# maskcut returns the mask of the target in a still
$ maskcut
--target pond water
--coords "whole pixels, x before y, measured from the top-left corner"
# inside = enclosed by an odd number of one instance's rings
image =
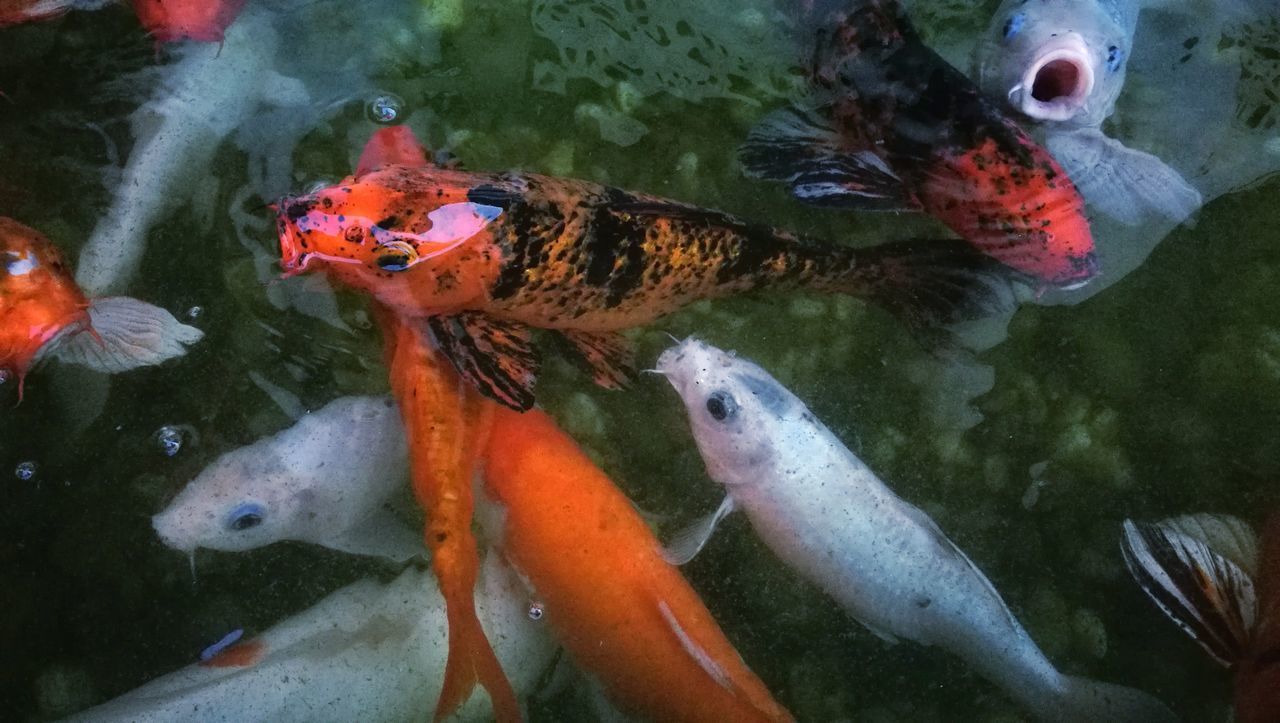
[[[199,551],[192,561],[160,543],[149,519],[208,463],[343,395],[387,393],[387,374],[367,298],[306,276],[276,282],[278,247],[269,202],[343,178],[388,112],[471,170],[524,171],[582,178],[735,213],[809,235],[857,245],[947,232],[926,215],[833,213],[797,203],[782,187],[744,178],[735,151],[759,118],[804,91],[792,35],[771,3],[582,0],[380,1],[358,10],[336,2],[253,1],[237,23],[262,23],[271,30],[195,50],[152,42],[123,5],[0,31],[0,213],[41,230],[73,260],[133,176],[126,164],[176,112],[207,117],[156,154],[149,200],[129,200],[132,210],[155,204],[139,271],[116,290],[161,306],[206,333],[183,359],[110,377],[49,362],[30,374],[21,405],[11,384],[0,393],[0,702],[9,720],[56,720],[196,661],[201,650],[237,628],[252,636],[359,578],[394,579],[396,567],[292,541],[242,553]],[[1202,512],[1230,513],[1258,526],[1280,503],[1280,221],[1276,95],[1280,87],[1280,16],[1257,11],[1238,22],[1208,24],[1154,12],[1140,22],[1127,82],[1107,131],[1168,161],[1206,195],[1191,224],[1096,225],[1105,283],[1024,303],[1009,322],[1007,339],[965,361],[937,359],[888,315],[850,299],[788,291],[698,303],[630,334],[645,368],[676,338],[696,335],[755,361],[788,387],[898,494],[924,509],[984,572],[1049,658],[1063,671],[1138,688],[1159,697],[1185,720],[1230,720],[1230,677],[1155,608],[1127,573],[1119,551],[1120,521]],[[747,663],[798,720],[1022,720],[1026,713],[950,653],[905,642],[888,646],[774,557],[739,514],[682,570]],[[708,478],[678,399],[661,377],[644,375],[627,391],[602,390],[557,354],[548,354],[537,396],[665,537],[718,504],[722,489]],[[998,4],[916,0],[909,8],[924,38],[964,71]],[[594,720],[587,687],[574,677],[567,685],[546,684],[528,701],[531,720]],[[240,75],[200,80],[178,71],[201,53],[244,64]],[[1154,49],[1185,45],[1187,23],[1205,29],[1195,59],[1167,63]],[[645,40],[630,25],[639,14],[668,31],[669,45]]]

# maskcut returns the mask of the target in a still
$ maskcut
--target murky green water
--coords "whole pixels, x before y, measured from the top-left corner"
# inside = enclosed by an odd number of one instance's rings
[[[1256,523],[1280,502],[1280,300],[1280,211],[1276,181],[1210,202],[1193,227],[1176,229],[1141,268],[1085,304],[1020,309],[1006,342],[980,357],[995,370],[995,387],[974,402],[985,421],[956,432],[937,408],[964,395],[945,390],[944,370],[883,312],[846,300],[787,294],[700,304],[636,334],[645,365],[676,336],[695,334],[754,359],[788,385],[902,496],[926,509],[987,574],[1051,659],[1064,671],[1138,687],[1162,697],[1187,720],[1227,720],[1229,679],[1148,602],[1124,570],[1118,550],[1119,520],[1204,511],[1227,512]],[[288,425],[270,387],[312,409],[339,395],[386,390],[378,339],[359,296],[338,294],[338,326],[270,302],[253,257],[273,254],[274,232],[233,219],[270,216],[250,187],[249,153],[226,142],[191,188],[174,191],[193,200],[152,230],[143,269],[128,292],[180,314],[197,305],[206,339],[181,362],[114,377],[100,416],[78,416],[90,376],[48,366],[30,376],[23,403],[0,413],[0,706],[13,720],[56,717],[111,697],[193,661],[197,652],[232,627],[258,632],[353,579],[389,571],[375,564],[291,542],[246,554],[200,553],[195,584],[185,559],[156,540],[148,520],[176,490],[219,454]],[[939,230],[928,218],[816,213],[789,200],[781,190],[742,179],[732,154],[753,123],[786,91],[785,57],[775,55],[767,17],[755,18],[758,73],[655,91],[652,74],[606,85],[571,76],[558,93],[545,72],[566,60],[534,26],[529,2],[452,3],[389,44],[364,93],[346,98],[302,138],[293,153],[292,187],[343,176],[371,130],[362,102],[377,91],[397,93],[433,147],[445,146],[474,170],[514,168],[586,178],[727,210],[819,236],[860,243]],[[749,664],[800,720],[1018,720],[1022,713],[948,654],[907,643],[888,647],[773,558],[742,519],[733,519],[685,573]],[[73,254],[109,204],[118,171],[102,170],[133,145],[126,117],[151,91],[154,79],[117,80],[156,61],[128,12],[114,8],[0,32],[0,162],[0,213],[35,226]],[[673,528],[716,505],[720,491],[707,479],[675,396],[662,380],[647,377],[626,393],[600,390],[557,359],[545,368],[539,397],[643,509]],[[961,38],[985,26],[988,14],[920,0],[921,26],[932,37]],[[532,703],[537,720],[588,719],[582,698],[572,690]],[[164,425],[190,425],[196,432],[173,459],[162,455],[152,436]],[[8,472],[24,460],[39,466],[34,481],[19,481]],[[726,13],[754,12],[754,4],[724,3]],[[1046,462],[1036,485],[1028,468]]]

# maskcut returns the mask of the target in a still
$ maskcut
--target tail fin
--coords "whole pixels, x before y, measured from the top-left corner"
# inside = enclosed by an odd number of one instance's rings
[[[1049,710],[1041,711],[1046,720],[1067,722],[1086,721],[1107,721],[1111,723],[1150,723],[1175,722],[1179,719],[1168,707],[1154,697],[1135,689],[1072,676],[1064,676],[1066,687],[1065,693]]]
[[[1014,310],[1020,301],[1020,289],[1030,289],[1027,277],[978,251],[961,239],[899,241],[856,250],[854,268],[836,283],[834,289],[878,304],[897,316],[918,336],[937,342],[937,328],[956,323],[988,317]]]

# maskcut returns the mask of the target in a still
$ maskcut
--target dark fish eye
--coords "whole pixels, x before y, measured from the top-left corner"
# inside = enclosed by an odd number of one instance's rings
[[[408,269],[411,263],[411,259],[409,255],[401,253],[388,253],[377,256],[376,262],[379,268],[388,271],[402,271]]]
[[[722,391],[715,391],[707,398],[706,405],[709,414],[717,421],[723,421],[735,415],[738,408],[736,401],[728,392]]]
[[[265,511],[262,506],[254,503],[243,503],[235,508],[228,517],[227,526],[231,531],[243,531],[257,526],[264,521]]]
[[[1124,52],[1114,45],[1109,47],[1106,64],[1109,71],[1114,72],[1118,70],[1124,58]]]
[[[1004,24],[1002,32],[1005,39],[1010,39],[1020,31],[1025,22],[1025,14],[1020,12],[1009,17]]]

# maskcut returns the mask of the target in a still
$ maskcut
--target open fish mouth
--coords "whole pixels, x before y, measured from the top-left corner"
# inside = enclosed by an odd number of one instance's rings
[[[1062,121],[1070,119],[1084,106],[1093,88],[1095,79],[1089,51],[1081,36],[1074,33],[1068,33],[1046,44],[1023,76],[1020,83],[1010,93],[1021,93],[1016,103],[1023,113],[1037,120]]]

